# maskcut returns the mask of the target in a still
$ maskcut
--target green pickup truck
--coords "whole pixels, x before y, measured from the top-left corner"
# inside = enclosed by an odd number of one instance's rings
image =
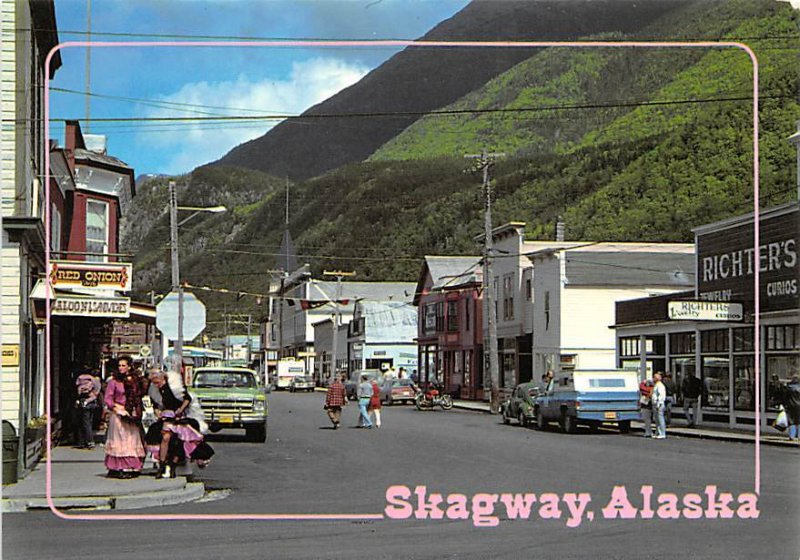
[[[229,428],[244,428],[246,432],[246,440],[254,442],[265,442],[267,431],[267,406],[265,389],[260,385],[258,375],[253,371],[244,367],[199,367],[193,372],[192,391],[197,397],[204,412],[210,431],[215,432]]]

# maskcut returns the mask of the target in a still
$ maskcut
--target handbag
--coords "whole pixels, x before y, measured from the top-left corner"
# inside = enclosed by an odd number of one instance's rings
[[[778,414],[778,415],[773,423],[774,428],[780,431],[785,431],[788,426],[788,421],[785,409],[782,406]]]

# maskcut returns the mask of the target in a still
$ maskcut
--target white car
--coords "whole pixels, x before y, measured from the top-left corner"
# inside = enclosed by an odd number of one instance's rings
[[[296,376],[290,381],[289,388],[289,392],[303,391],[313,392],[315,386],[314,379],[310,376]]]

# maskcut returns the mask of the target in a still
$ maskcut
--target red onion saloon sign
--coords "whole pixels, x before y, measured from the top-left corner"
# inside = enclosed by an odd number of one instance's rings
[[[51,311],[52,315],[63,316],[102,317],[113,317],[126,318],[130,316],[130,298],[86,296],[65,296],[59,295],[52,303]]]
[[[68,261],[50,261],[50,267],[49,276],[52,287],[56,289],[73,288],[121,291],[126,292],[131,290],[132,265],[128,263],[95,263]]]
[[[794,204],[763,212],[760,222],[760,235],[758,251],[754,246],[754,237],[752,216],[746,219],[705,226],[697,229],[698,291],[699,299],[706,301],[743,301],[748,312],[752,312],[754,296],[754,274],[757,267],[760,273],[760,297],[762,311],[796,309],[800,300],[800,286],[798,260],[798,206]]]

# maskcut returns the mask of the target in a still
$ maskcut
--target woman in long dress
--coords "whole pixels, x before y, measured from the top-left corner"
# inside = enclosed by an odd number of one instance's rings
[[[107,385],[104,402],[109,412],[109,417],[105,448],[105,465],[108,470],[107,477],[127,479],[138,476],[143,466],[145,451],[142,436],[141,420],[142,416],[142,397],[145,393],[145,379],[132,369],[132,359],[126,356],[119,358],[117,367]]]

